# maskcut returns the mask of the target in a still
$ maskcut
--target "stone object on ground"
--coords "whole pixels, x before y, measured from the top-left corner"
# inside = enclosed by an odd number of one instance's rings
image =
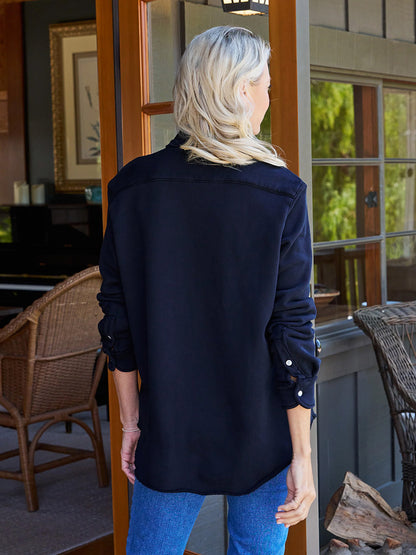
[[[402,544],[400,541],[392,539],[393,538],[387,538],[384,543],[383,547],[377,552],[379,553],[385,555],[383,554],[394,555],[403,555],[403,549]]]

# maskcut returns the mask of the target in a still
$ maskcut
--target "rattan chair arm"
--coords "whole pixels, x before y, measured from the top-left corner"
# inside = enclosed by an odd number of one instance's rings
[[[388,317],[384,320],[386,324],[391,325],[413,324],[416,324],[416,312],[412,314],[399,314],[392,316]]]
[[[34,321],[36,317],[34,311],[30,310],[30,306],[29,308],[20,313],[7,324],[2,328],[0,330],[0,345],[4,342],[10,338],[17,332],[26,324],[30,321]]]

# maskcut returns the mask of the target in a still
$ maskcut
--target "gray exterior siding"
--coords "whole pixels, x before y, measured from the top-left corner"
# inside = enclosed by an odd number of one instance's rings
[[[323,526],[326,508],[331,497],[341,485],[346,471],[351,471],[367,483],[378,490],[388,503],[394,507],[400,505],[402,492],[400,454],[393,432],[388,405],[372,346],[362,332],[352,327],[336,335],[320,335],[318,329],[317,334],[323,344],[322,367],[317,387],[318,427],[318,463],[319,487],[320,544],[325,545],[332,536],[326,532]]]

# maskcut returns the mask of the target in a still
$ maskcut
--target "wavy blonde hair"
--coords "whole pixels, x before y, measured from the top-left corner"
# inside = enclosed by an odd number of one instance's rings
[[[173,92],[174,102],[174,116],[179,130],[189,136],[181,148],[188,151],[188,160],[201,159],[212,163],[226,165],[248,165],[257,160],[278,166],[286,166],[272,145],[259,139],[254,135],[250,120],[252,110],[243,97],[241,91],[244,83],[254,84],[258,82],[270,57],[270,46],[260,37],[241,27],[219,26],[207,30],[193,39],[185,50],[177,73]]]

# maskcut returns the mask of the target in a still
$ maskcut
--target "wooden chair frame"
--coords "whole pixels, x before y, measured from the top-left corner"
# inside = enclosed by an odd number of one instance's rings
[[[95,458],[99,485],[103,487],[108,485],[108,476],[103,446],[99,416],[95,395],[106,361],[106,355],[102,352],[97,356],[100,349],[100,341],[97,324],[102,315],[95,297],[99,289],[101,277],[97,266],[83,271],[69,278],[44,295],[0,330],[0,425],[17,431],[19,447],[0,454],[0,461],[19,455],[20,461],[20,471],[0,470],[0,478],[14,479],[24,482],[28,511],[38,510],[38,500],[34,474],[87,458]],[[51,426],[59,422],[72,422],[80,425],[90,437],[93,449],[88,450],[39,442],[42,436]],[[80,330],[77,347],[73,350],[67,348],[60,349],[59,341],[55,345],[53,335],[70,322],[72,326],[77,326],[77,319]],[[64,454],[63,457],[35,466],[35,452],[40,449]],[[89,410],[92,416],[93,430],[75,414]],[[29,442],[28,425],[44,422]],[[45,338],[45,332],[52,329],[51,335]],[[71,381],[76,383],[71,388]]]

